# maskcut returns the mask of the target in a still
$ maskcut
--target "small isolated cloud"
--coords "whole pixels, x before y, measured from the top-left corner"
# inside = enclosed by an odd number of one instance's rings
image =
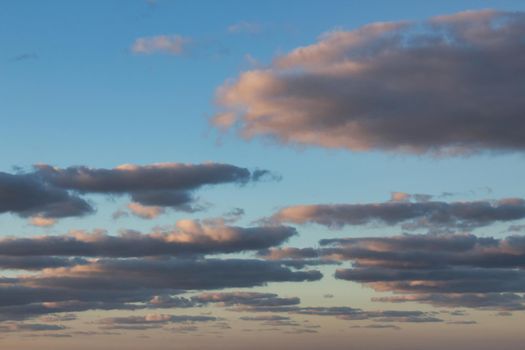
[[[36,60],[39,58],[38,54],[34,53],[35,52],[31,52],[29,53],[23,53],[15,56],[11,58],[11,61],[14,62],[18,62],[30,60]]]
[[[131,49],[134,54],[146,54],[163,53],[177,56],[186,53],[188,45],[193,41],[189,38],[178,35],[158,35],[160,36],[145,37],[137,38],[133,44]]]
[[[29,223],[34,226],[42,227],[46,227],[53,226],[56,222],[56,220],[52,218],[49,218],[37,216],[30,218],[30,219]]]
[[[161,207],[157,206],[145,206],[140,204],[140,203],[133,202],[128,204],[128,208],[132,214],[141,218],[146,219],[153,219],[157,217],[165,212],[165,209]]]

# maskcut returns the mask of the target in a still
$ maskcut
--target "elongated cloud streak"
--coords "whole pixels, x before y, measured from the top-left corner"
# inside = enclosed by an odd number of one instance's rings
[[[185,211],[192,211],[200,209],[194,203],[193,192],[206,185],[233,184],[242,185],[252,181],[260,181],[267,178],[276,179],[275,175],[266,170],[251,170],[227,164],[213,163],[197,164],[163,163],[143,166],[125,164],[112,169],[91,168],[83,166],[59,168],[43,164],[36,165],[34,171],[26,173],[9,174],[0,172],[0,213],[10,212],[25,217],[32,217],[31,222],[36,225],[50,225],[54,223],[53,219],[67,217],[81,216],[95,211],[92,207],[81,195],[95,193],[110,195],[129,195],[133,201],[132,209],[135,214],[145,217],[151,217],[160,213],[164,207]]]
[[[229,253],[263,249],[281,244],[297,233],[294,228],[282,226],[244,228],[234,226],[216,225],[212,226],[202,224],[198,221],[182,220],[171,230],[155,232],[150,234],[144,234],[134,231],[126,231],[117,237],[98,231],[91,233],[80,231],[75,231],[67,235],[43,236],[32,238],[8,238],[0,240],[0,266],[6,257],[71,256],[98,257],[133,257],[175,255],[185,256],[200,254],[208,254]]]
[[[403,224],[403,228],[407,229],[430,228],[439,228],[443,229],[452,228],[471,229],[492,224],[499,221],[511,221],[525,218],[525,200],[518,198],[509,198],[496,201],[450,202],[427,201],[421,202],[389,201],[391,202],[364,204],[328,204],[291,206],[282,209],[271,217],[270,221],[280,223],[284,222],[300,224],[315,223],[333,228],[340,228],[346,225],[361,225],[375,223],[387,225]]]

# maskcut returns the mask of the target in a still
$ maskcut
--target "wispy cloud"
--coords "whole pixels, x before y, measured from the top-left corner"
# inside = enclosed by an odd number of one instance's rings
[[[178,35],[158,35],[160,36],[145,37],[137,38],[131,47],[131,51],[136,54],[147,54],[162,53],[179,56],[183,54],[187,51],[188,45],[193,41],[189,38]]]

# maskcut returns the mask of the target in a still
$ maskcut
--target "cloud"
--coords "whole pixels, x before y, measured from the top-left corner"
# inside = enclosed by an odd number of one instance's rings
[[[30,217],[30,224],[34,226],[43,227],[49,227],[54,225],[55,223],[56,225],[56,220],[52,218],[40,217],[41,216]]]
[[[258,251],[258,255],[266,259],[271,260],[294,259],[303,260],[301,259],[319,258],[319,250],[312,248],[299,248],[287,247],[285,248],[280,248],[263,250],[259,252]]]
[[[191,300],[170,298],[168,303],[164,303],[156,296],[170,296],[187,291],[192,291],[261,286],[271,282],[301,282],[318,280],[323,276],[317,271],[293,271],[277,263],[252,259],[155,259],[133,258],[131,259],[100,259],[87,264],[61,268],[42,270],[40,273],[9,278],[0,278],[0,321],[27,319],[49,314],[78,312],[89,310],[132,310],[144,308],[172,307],[176,306],[187,307],[195,304]]]
[[[478,237],[471,234],[443,234],[439,235],[406,235],[387,237],[369,237],[321,240],[320,255],[353,262],[352,268],[336,270],[336,278],[364,284],[379,292],[393,292],[400,295],[388,297],[375,298],[376,301],[428,303],[437,306],[513,310],[525,308],[525,300],[519,293],[525,293],[525,236],[510,236],[506,238]]]
[[[402,192],[392,192],[391,195],[391,201],[396,202],[408,202],[412,200],[416,202],[425,202],[430,201],[433,197],[432,195],[424,194],[413,194]]]
[[[165,212],[165,209],[161,207],[155,206],[144,206],[139,203],[138,203],[133,202],[128,204],[128,208],[131,212],[134,215],[144,219],[153,219],[157,217]]]
[[[0,172],[0,213],[15,213],[23,217],[34,217],[45,219],[60,218],[74,216],[81,216],[93,212],[93,208],[83,199],[65,190],[51,186],[43,181],[34,173],[26,174],[11,174]]]
[[[244,292],[217,292],[213,293],[205,293],[192,297],[192,300],[201,303],[219,303],[225,306],[237,306],[241,305],[248,306],[260,306],[269,307],[291,305],[295,305],[300,303],[300,299],[296,297],[284,298],[280,297],[276,294],[272,293]]]
[[[414,202],[402,200],[397,200],[381,203],[359,204],[333,204],[301,205],[285,207],[272,216],[268,221],[275,223],[281,223],[285,222],[299,224],[314,223],[333,228],[340,228],[347,225],[354,225],[377,224],[390,225],[403,224],[403,228],[407,230],[416,230],[422,228],[427,228],[435,230],[448,230],[452,228],[471,229],[492,224],[496,222],[511,221],[525,218],[525,200],[518,198],[507,198],[496,201],[449,202],[433,201],[418,201]]]
[[[26,255],[16,256],[0,255],[0,269],[25,270],[40,270],[46,268],[69,267],[88,263],[89,262],[85,259],[77,257],[71,258],[66,258],[51,256],[28,256]]]
[[[328,316],[335,317],[342,320],[352,321],[371,320],[378,322],[429,323],[441,322],[444,321],[436,317],[433,312],[392,310],[370,311],[344,306],[320,307],[310,307],[292,306],[272,307],[257,306],[240,308],[237,311],[260,312],[284,312],[292,314],[314,316]]]
[[[124,231],[118,236],[109,235],[104,231],[95,231],[91,233],[83,231],[73,231],[66,235],[57,235],[41,236],[33,238],[8,238],[0,239],[0,265],[6,257],[28,258],[32,257],[65,256],[106,257],[128,257],[161,256],[165,255],[180,256],[207,254],[232,253],[263,249],[281,244],[298,233],[294,228],[285,226],[257,227],[245,228],[220,224],[216,225],[208,225],[192,220],[180,220],[173,228],[166,230],[159,230],[149,234],[144,234],[134,231]]]
[[[250,316],[240,317],[241,320],[248,321],[283,321],[290,320],[290,318],[285,316],[275,315],[266,315],[262,316]]]
[[[278,57],[267,67],[245,71],[233,80],[229,80],[216,91],[219,110],[212,120],[219,129],[238,129],[244,138],[266,136],[284,143],[363,151],[375,150],[408,153],[452,155],[484,151],[522,151],[525,147],[522,131],[525,127],[522,115],[525,103],[520,97],[524,80],[525,62],[521,59],[524,53],[525,14],[485,10],[467,12],[432,18],[423,22],[373,23],[351,31],[338,30],[322,35],[316,43],[298,48]]]
[[[161,53],[179,56],[186,52],[188,45],[193,41],[189,38],[178,35],[158,35],[160,36],[145,37],[137,38],[131,47],[131,51],[136,54],[148,54]]]
[[[320,240],[320,245],[324,247],[320,252],[321,255],[329,255],[341,259],[354,261],[354,266],[365,267],[411,269],[431,268],[436,269],[451,267],[510,268],[525,267],[525,236],[510,236],[506,238],[499,239],[491,237],[478,237],[472,234],[441,234],[437,235],[409,234],[396,236],[331,239]]]
[[[144,191],[183,191],[194,190],[205,185],[232,183],[245,184],[253,179],[258,180],[261,170],[257,170],[252,173],[247,169],[227,164],[215,163],[194,164],[174,163],[160,163],[146,166],[124,164],[112,169],[91,168],[83,166],[64,168],[58,168],[43,164],[36,165],[36,173],[47,182],[59,188],[78,191],[82,193],[144,193]]]
[[[415,295],[398,295],[390,297],[376,297],[372,299],[378,302],[405,303],[409,302],[430,304],[437,307],[465,307],[481,309],[492,309],[513,311],[518,310],[525,310],[525,297],[515,293],[466,293],[460,294],[456,293],[440,294],[427,294],[423,293]]]
[[[199,322],[210,322],[218,320],[216,317],[199,315],[195,316],[191,315],[179,315],[157,314],[149,314],[144,316],[137,316],[115,317],[101,319],[99,322],[101,329],[110,330],[117,330],[121,329],[130,330],[143,330],[155,328],[160,328],[166,325],[177,323],[189,324]]]
[[[23,53],[15,56],[11,58],[11,61],[14,62],[18,62],[31,60],[35,60],[39,59],[39,55],[37,53],[33,52],[26,52],[28,53]]]
[[[67,328],[59,325],[54,325],[35,323],[18,323],[11,322],[7,323],[0,324],[0,333],[15,332],[32,332],[53,331],[63,330]]]
[[[0,172],[0,213],[14,213],[24,217],[29,217],[33,225],[48,226],[54,223],[54,219],[82,216],[94,212],[92,206],[80,196],[93,193],[109,195],[129,195],[133,202],[131,209],[134,214],[145,217],[151,217],[161,212],[160,207],[189,212],[203,209],[193,199],[193,192],[204,186],[224,184],[233,184],[242,185],[267,179],[273,180],[277,176],[266,170],[256,169],[252,172],[248,169],[220,163],[189,164],[175,163],[162,163],[142,166],[126,164],[112,169],[91,168],[83,166],[59,168],[44,164],[36,165],[32,172],[11,174]]]

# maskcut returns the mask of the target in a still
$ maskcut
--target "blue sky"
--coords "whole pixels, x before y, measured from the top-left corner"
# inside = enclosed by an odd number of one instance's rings
[[[522,144],[512,149],[480,146],[483,151],[452,156],[417,152],[399,152],[397,148],[374,147],[361,151],[345,146],[330,148],[315,143],[287,142],[279,137],[290,130],[275,128],[266,137],[241,138],[233,131],[221,132],[212,121],[219,111],[232,107],[220,99],[218,90],[236,87],[245,72],[263,72],[280,83],[288,83],[277,62],[297,48],[314,46],[326,39],[328,33],[348,33],[374,22],[424,21],[435,16],[488,9],[501,13],[525,11],[525,3],[518,0],[486,1],[386,1],[194,1],[0,1],[0,173],[42,175],[31,166],[45,163],[64,170],[76,166],[110,170],[122,164],[188,163],[195,165],[207,162],[229,164],[250,170],[268,169],[275,177],[261,181],[233,182],[217,185],[203,183],[189,190],[206,209],[190,213],[167,208],[165,213],[148,220],[134,216],[127,206],[134,192],[83,192],[74,187],[63,187],[44,177],[45,185],[82,197],[97,211],[92,214],[60,218],[42,228],[29,224],[32,216],[12,209],[0,214],[1,237],[62,236],[73,230],[105,230],[111,236],[126,228],[146,233],[173,226],[179,219],[200,220],[222,217],[237,207],[245,212],[232,226],[250,227],[263,225],[260,220],[271,216],[286,206],[391,203],[391,192],[432,195],[432,202],[446,203],[482,201],[498,207],[495,201],[506,198],[525,198],[522,180],[525,176]],[[319,304],[384,310],[415,309],[438,313],[440,308],[425,302],[413,305],[370,302],[372,297],[385,296],[364,283],[333,278],[336,267],[330,265],[317,268],[326,276],[321,281],[296,283],[289,281],[244,290],[300,296],[303,304],[314,307]],[[401,220],[393,224],[346,225],[336,230],[311,218],[304,224],[289,218],[277,224],[290,225],[300,232],[282,246],[319,249],[319,239],[350,237],[387,237],[413,231],[403,229]],[[523,336],[516,330],[524,311],[518,311],[498,325],[495,313],[505,311],[493,308],[488,311],[472,307],[465,317],[480,323],[464,333],[467,338],[485,329],[489,345],[497,332],[508,331],[508,349],[517,349]],[[476,233],[478,237],[501,239],[510,234],[507,227],[524,223],[519,219],[497,219],[489,225],[446,227],[456,234]],[[179,53],[167,53],[157,49],[143,54],[132,49],[138,40],[162,36],[179,37],[186,41]],[[40,342],[44,348],[66,348],[71,340],[46,337],[23,340],[14,333],[3,338],[2,321],[15,328],[13,321],[0,319],[0,341],[20,349]],[[237,316],[221,307],[206,304],[206,310],[230,321],[234,330],[227,334],[239,348],[256,343],[256,337],[242,333]],[[100,319],[135,314],[122,310],[97,311],[79,312],[65,332],[92,327]],[[322,325],[315,341],[333,335],[333,350],[346,343],[340,329],[356,333],[339,319],[320,320],[311,320]],[[415,341],[402,344],[416,350],[419,338],[425,344],[438,336],[438,332],[411,323],[407,328]],[[390,330],[367,328],[360,343],[379,349],[395,349],[375,341],[373,336]],[[214,336],[206,330],[200,340],[182,334],[181,342],[190,346],[209,346]],[[143,333],[124,330],[120,336],[96,338],[110,349],[124,336],[137,337]],[[299,347],[306,344],[298,336],[286,335],[278,345]],[[458,349],[471,349],[460,334],[449,344]],[[161,310],[155,313],[203,313],[203,309],[187,310]],[[492,130],[511,130],[513,126],[495,120]],[[271,104],[275,99],[254,101],[239,97],[245,108],[256,102]],[[473,131],[483,127],[481,117],[468,120]],[[254,257],[253,251],[235,251],[233,257]],[[115,220],[113,214],[124,210],[128,215]],[[240,124],[249,121],[249,114],[238,116]],[[523,290],[499,290],[523,296]],[[162,340],[156,348],[167,349],[169,344]],[[3,266],[5,276],[17,275]],[[226,291],[237,291],[234,286],[224,285]],[[87,338],[81,337],[81,347],[88,345]],[[351,259],[342,263],[346,266],[357,262]],[[287,116],[275,115],[276,120],[286,120]],[[328,136],[319,128],[319,139]],[[519,133],[521,124],[516,121],[515,132]],[[25,323],[38,323],[38,319],[27,319]],[[400,290],[386,289],[389,296]],[[335,294],[335,298],[323,298],[324,294]],[[449,319],[437,327],[444,330]],[[138,340],[131,348],[145,344]],[[484,145],[481,137],[475,145]],[[301,66],[295,73],[304,74]],[[409,203],[422,204],[410,198]],[[228,254],[218,256],[228,260]]]

